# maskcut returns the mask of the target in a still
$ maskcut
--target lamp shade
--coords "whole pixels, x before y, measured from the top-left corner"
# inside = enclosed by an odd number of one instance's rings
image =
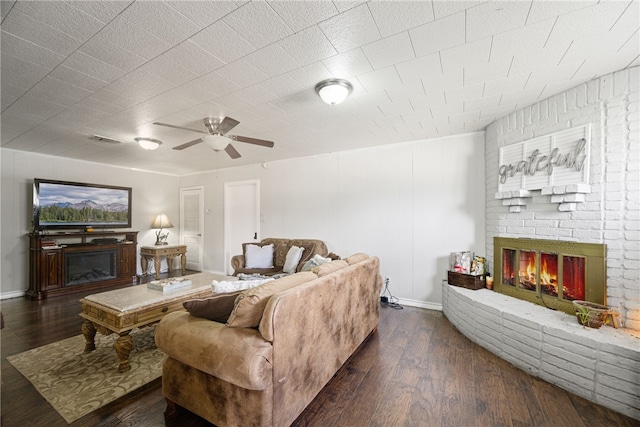
[[[202,137],[202,139],[206,145],[216,152],[224,150],[230,142],[229,138],[221,135],[206,135]]]
[[[316,85],[315,90],[324,102],[330,105],[335,105],[344,101],[351,92],[353,88],[351,84],[347,80],[339,79],[329,79],[321,82]]]
[[[155,219],[152,224],[151,228],[153,229],[157,229],[170,228],[174,227],[170,220],[166,214],[159,214]]]
[[[147,138],[135,138],[135,139],[141,147],[147,150],[154,150],[158,148],[163,143],[160,141],[155,139]]]

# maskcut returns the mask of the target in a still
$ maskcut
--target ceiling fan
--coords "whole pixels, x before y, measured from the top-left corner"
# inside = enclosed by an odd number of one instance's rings
[[[233,159],[241,157],[240,153],[231,145],[231,141],[237,141],[261,146],[270,148],[274,147],[274,142],[248,137],[237,135],[226,135],[230,130],[237,126],[240,122],[230,117],[224,117],[223,119],[209,117],[202,119],[207,131],[192,129],[164,123],[154,122],[154,125],[164,126],[184,130],[205,134],[204,136],[173,148],[175,150],[182,150],[202,142],[204,142],[212,149],[217,152],[224,150]]]

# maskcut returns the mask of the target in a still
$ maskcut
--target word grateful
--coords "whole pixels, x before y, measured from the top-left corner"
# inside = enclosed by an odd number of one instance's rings
[[[586,156],[586,141],[584,137],[576,143],[574,151],[563,154],[559,152],[559,148],[554,148],[549,155],[541,155],[538,149],[533,150],[529,156],[523,160],[518,161],[516,164],[504,164],[499,167],[499,175],[500,183],[504,184],[508,178],[512,177],[518,173],[532,176],[541,171],[546,171],[548,175],[552,174],[555,167],[575,168],[576,171],[581,171],[584,167]]]

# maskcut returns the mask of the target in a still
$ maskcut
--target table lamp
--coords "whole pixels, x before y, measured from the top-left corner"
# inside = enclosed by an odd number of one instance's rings
[[[163,233],[162,232],[164,228],[170,228],[174,227],[170,220],[166,214],[159,214],[155,219],[152,224],[151,229],[157,229],[156,234],[157,239],[156,240],[155,245],[167,245],[167,242],[166,242],[169,232]]]

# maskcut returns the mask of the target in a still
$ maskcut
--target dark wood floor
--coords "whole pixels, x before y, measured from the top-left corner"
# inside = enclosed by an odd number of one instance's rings
[[[592,403],[529,375],[498,358],[467,339],[456,330],[441,312],[406,307],[401,310],[383,307],[379,329],[343,367],[297,420],[294,426],[452,426],[456,427],[513,426],[589,427],[594,426],[640,426],[639,422]],[[2,379],[1,396],[1,423],[2,427],[25,426],[68,426],[27,380],[6,361],[7,356],[79,334],[82,320],[79,316],[81,294],[36,302],[21,298],[1,301],[0,306],[6,323],[1,333]],[[159,379],[72,423],[72,426],[199,426],[212,426],[207,422],[185,411],[169,423],[164,420],[165,401],[161,393],[161,383]]]

